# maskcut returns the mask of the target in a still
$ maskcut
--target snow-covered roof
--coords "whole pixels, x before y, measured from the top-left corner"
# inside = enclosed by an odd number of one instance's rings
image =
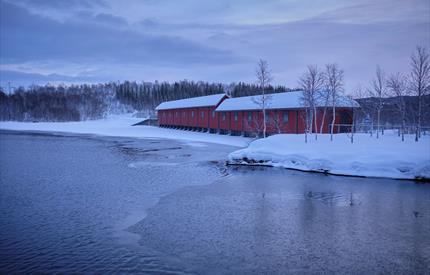
[[[170,101],[164,102],[160,104],[156,107],[156,110],[160,110],[177,109],[183,108],[200,107],[215,106],[224,98],[225,94],[213,94],[215,95],[210,95],[206,96],[196,97],[185,99]]]
[[[303,98],[303,91],[295,91],[293,92],[289,92],[270,94],[265,94],[268,98],[266,105],[266,109],[295,109],[304,107]],[[260,103],[262,98],[261,94],[256,96],[251,96],[232,98],[227,99],[222,102],[215,111],[226,111],[249,110],[256,110],[261,109],[262,104]],[[356,101],[344,96],[339,96],[337,99],[336,107],[351,107],[355,108],[360,107]],[[317,100],[317,107],[322,107],[325,105],[322,99]]]

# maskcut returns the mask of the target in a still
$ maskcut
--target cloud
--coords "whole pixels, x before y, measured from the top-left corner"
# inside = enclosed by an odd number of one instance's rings
[[[55,84],[62,83],[68,84],[75,83],[98,83],[104,81],[109,81],[108,79],[104,79],[100,77],[90,76],[70,76],[58,74],[47,74],[47,75],[35,73],[30,73],[8,70],[0,70],[0,86],[3,90],[8,91],[9,87],[9,82],[11,85],[11,89],[15,89],[19,86],[41,85],[45,85],[47,83]]]
[[[98,13],[94,18],[95,21],[98,22],[106,23],[112,25],[127,25],[127,21],[124,18],[110,14],[104,13]]]
[[[35,15],[30,14],[27,10],[11,4],[3,3],[1,11],[1,27],[2,38],[0,44],[2,54],[1,58],[2,63],[33,61],[38,60],[69,60],[74,62],[105,61],[109,60],[113,62],[126,63],[146,63],[176,66],[182,66],[186,64],[204,63],[213,64],[228,64],[239,61],[238,57],[226,50],[221,50],[187,40],[183,38],[163,35],[146,35],[130,30],[114,29],[104,25],[96,24],[86,24],[82,22],[66,22],[62,23]],[[117,17],[100,13],[96,18],[115,23],[123,21]]]
[[[430,25],[428,0],[383,0],[379,1],[363,0],[340,1],[336,0],[315,0],[310,4],[299,0],[281,1],[277,0],[199,1],[194,0],[174,1],[164,0],[90,1],[55,4],[45,8],[52,1],[47,1],[38,8],[27,0],[18,0],[18,4],[1,0],[1,19],[0,64],[7,65],[1,68],[46,75],[56,73],[75,77],[86,76],[88,71],[101,79],[160,80],[172,80],[189,79],[227,82],[236,81],[254,81],[254,67],[257,60],[264,57],[273,70],[275,83],[293,87],[297,85],[297,79],[309,63],[323,65],[330,62],[338,62],[345,71],[347,89],[353,88],[358,83],[366,83],[372,76],[377,63],[389,72],[408,70],[409,57],[416,45],[429,46],[430,34]],[[32,64],[30,68],[19,64]]]
[[[47,9],[68,10],[72,8],[94,8],[102,6],[102,7],[106,7],[108,3],[103,0],[63,0],[59,1],[47,0],[15,0],[11,1],[10,2],[23,7],[28,7],[40,9]]]
[[[427,0],[411,0],[407,1],[399,0],[382,0],[376,1],[370,0],[362,0],[340,8],[324,12],[312,18],[326,21],[359,24],[366,24],[386,22],[395,22],[406,21],[410,23],[414,22],[417,23],[429,22],[430,6]]]

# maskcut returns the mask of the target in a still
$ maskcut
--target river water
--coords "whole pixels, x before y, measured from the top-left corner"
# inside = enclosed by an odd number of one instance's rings
[[[0,273],[102,273],[213,274],[357,273],[430,273],[430,185],[404,181],[329,176],[272,168],[224,167],[223,160],[234,147],[201,143],[154,139],[138,139],[1,131],[0,136]]]

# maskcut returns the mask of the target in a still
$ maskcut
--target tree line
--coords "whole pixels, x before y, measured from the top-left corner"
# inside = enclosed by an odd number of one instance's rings
[[[197,82],[185,80],[171,83],[167,82],[133,82],[127,81],[120,83],[113,82],[104,84],[60,85],[31,86],[27,88],[21,87],[8,94],[0,88],[0,120],[31,121],[75,121],[104,118],[109,114],[132,112],[138,111],[144,115],[153,115],[155,107],[162,102],[172,100],[222,93],[226,93],[233,97],[259,94],[259,87],[254,84],[249,84],[240,82],[227,85],[219,83]],[[268,86],[268,90],[273,93],[289,91],[290,89],[283,86]]]
[[[11,94],[7,94],[0,90],[0,120],[6,120],[29,121],[76,121],[88,119],[95,119],[103,117],[108,107],[107,99],[112,97],[112,89],[111,85],[73,85],[68,87],[62,86],[32,86],[27,89],[20,87]]]

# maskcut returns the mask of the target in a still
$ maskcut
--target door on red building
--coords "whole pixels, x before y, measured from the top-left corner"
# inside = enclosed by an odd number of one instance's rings
[[[340,124],[341,124],[339,132],[342,133],[350,132],[351,127],[350,126],[352,122],[352,117],[350,113],[346,111],[342,111],[341,113],[340,111]]]

